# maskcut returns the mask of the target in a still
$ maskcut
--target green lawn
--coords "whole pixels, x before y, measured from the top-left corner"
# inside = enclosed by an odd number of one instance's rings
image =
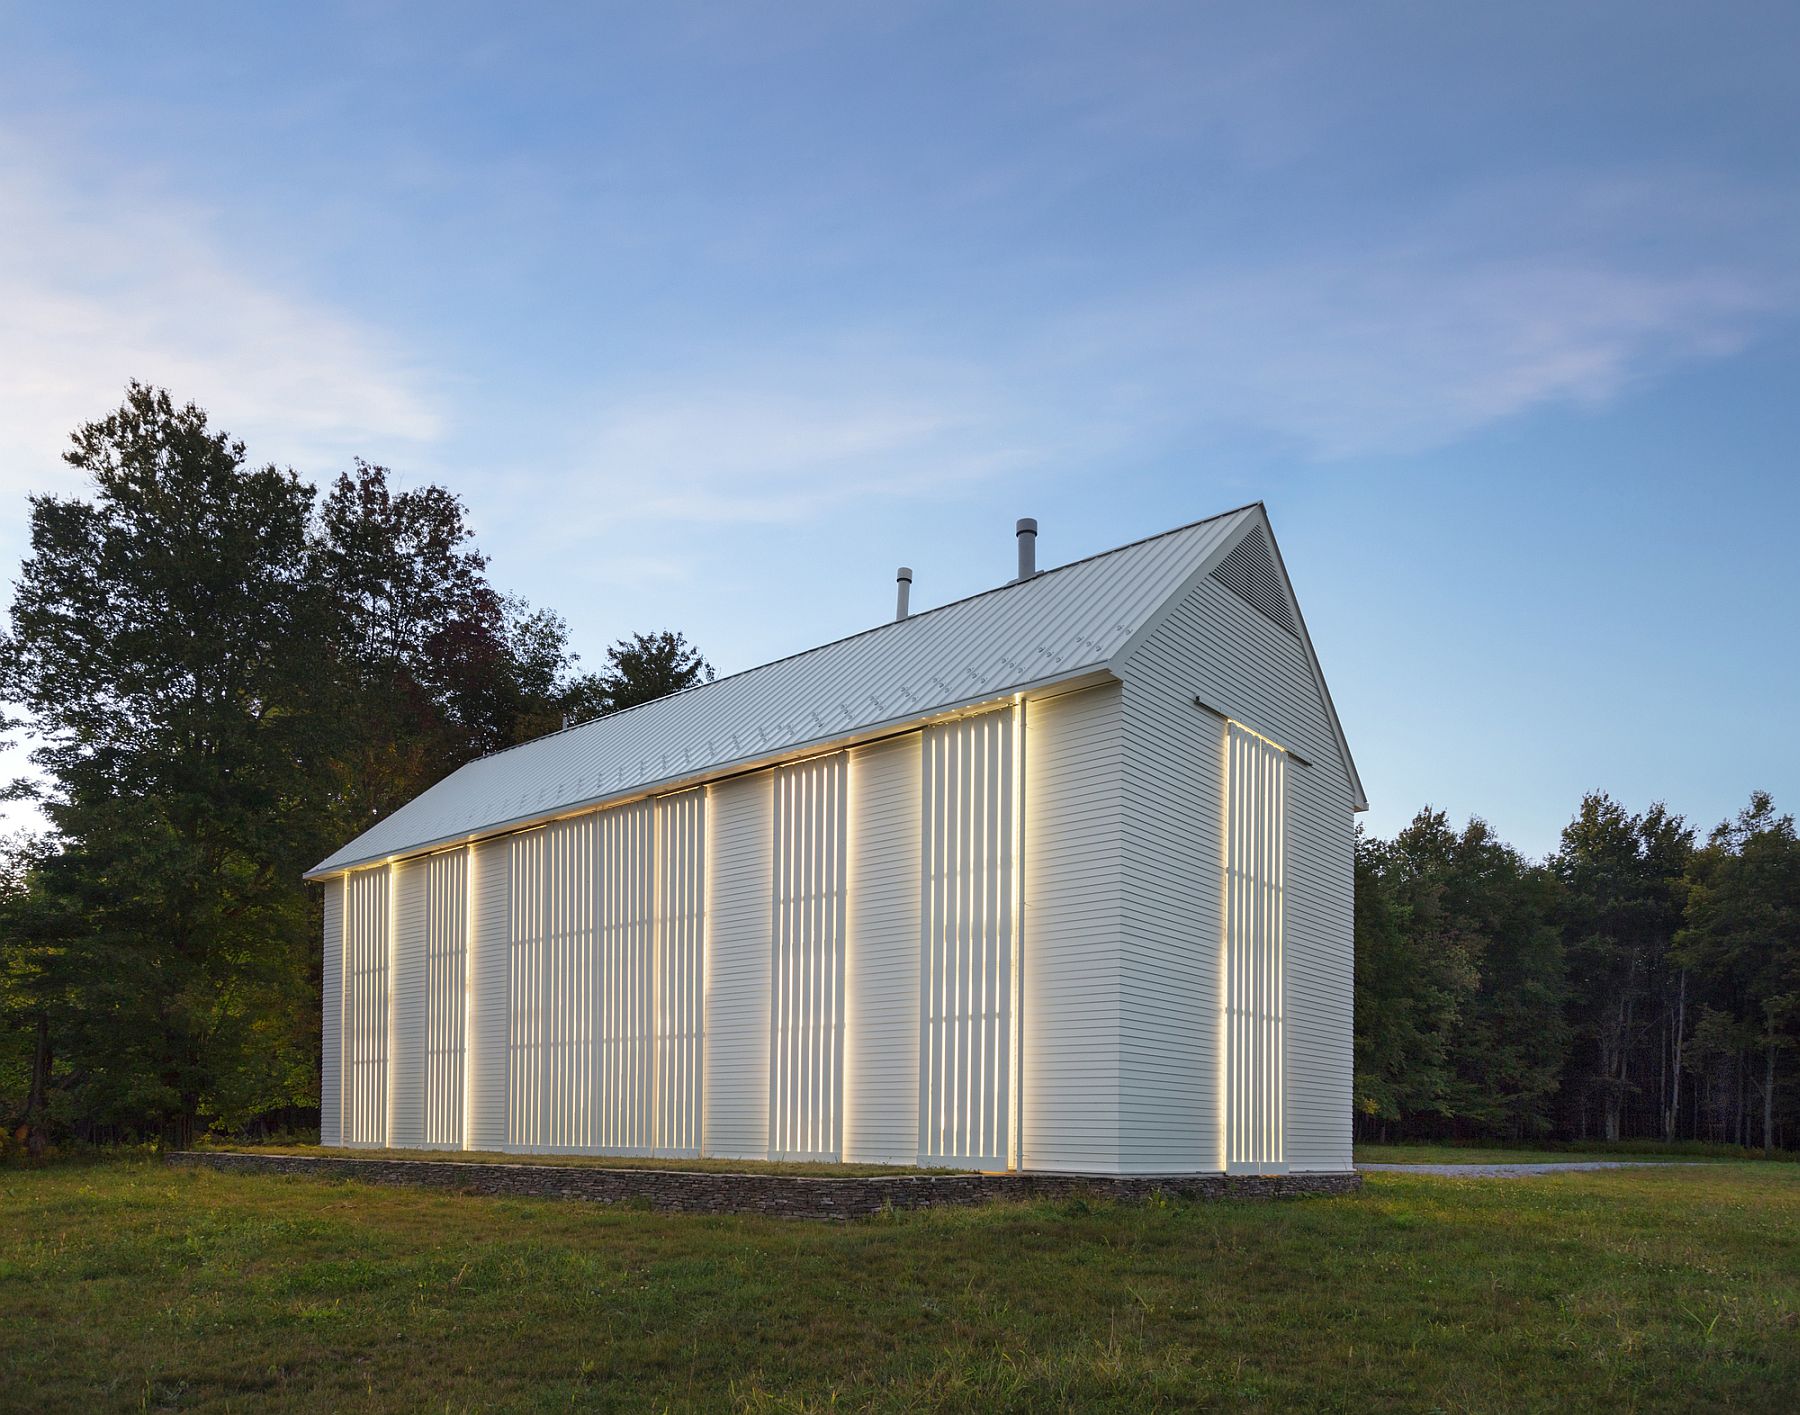
[[[1360,1144],[1355,1147],[1356,1163],[1453,1164],[1536,1163],[1598,1161],[1642,1162],[1647,1161],[1670,1161],[1715,1163],[1740,1162],[1750,1157],[1743,1150],[1689,1145],[1660,1145],[1646,1142],[1595,1143],[1583,1144],[1498,1146],[1413,1143],[1384,1145]]]
[[[0,1403],[34,1411],[215,1407],[366,1410],[591,1408],[1170,1409],[1198,1406],[1331,1409],[1792,1410],[1800,1390],[1800,1169],[1745,1163],[1473,1182],[1381,1175],[1354,1199],[1137,1206],[1038,1204],[928,1213],[839,1226],[747,1218],[696,1219],[548,1201],[499,1200],[304,1179],[236,1176],[121,1160],[0,1173]]]

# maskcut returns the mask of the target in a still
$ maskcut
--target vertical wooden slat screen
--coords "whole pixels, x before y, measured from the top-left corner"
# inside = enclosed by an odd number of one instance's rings
[[[600,944],[589,1003],[597,1027],[598,1067],[593,1147],[611,1153],[648,1153],[652,1143],[654,928],[654,805],[648,800],[587,817],[596,824],[589,870],[599,892],[594,908]]]
[[[1284,938],[1286,830],[1286,754],[1279,747],[1233,721],[1225,732],[1226,788],[1223,979],[1224,1097],[1225,1165],[1229,1171],[1278,1172],[1284,1169],[1285,971]]]
[[[510,844],[510,1010],[507,1100],[505,1134],[508,1147],[531,1148],[542,1144],[542,1080],[545,1018],[543,1014],[545,933],[544,902],[548,829],[538,829],[512,837]]]
[[[595,876],[592,868],[599,818],[589,816],[556,823],[546,829],[543,883],[544,964],[540,980],[543,1027],[540,1146],[554,1150],[588,1149],[597,1145],[597,1122],[595,994],[598,982],[595,964]]]
[[[343,1099],[345,968],[345,922],[346,880],[339,878],[326,881],[323,888],[322,1009],[320,1093],[320,1144],[332,1148],[343,1143],[342,1103]]]
[[[424,1107],[424,1137],[426,1145],[461,1148],[464,1140],[469,899],[468,850],[459,850],[430,857],[426,862],[424,905],[426,968],[426,1029]]]
[[[842,1144],[847,758],[841,752],[776,769],[774,787],[770,1106],[770,1154],[775,1159],[838,1159]]]
[[[379,1146],[387,1144],[390,1030],[389,1001],[391,935],[390,870],[385,866],[350,873],[345,887],[344,918],[342,1136],[345,1144]]]
[[[921,894],[921,1016],[919,1161],[1001,1169],[1014,1162],[1016,855],[1018,777],[1016,709],[1004,709],[926,728],[924,738]]]
[[[695,790],[660,798],[656,803],[658,881],[655,986],[655,1088],[654,1147],[658,1154],[692,1156],[700,1154],[703,1074],[707,792]]]

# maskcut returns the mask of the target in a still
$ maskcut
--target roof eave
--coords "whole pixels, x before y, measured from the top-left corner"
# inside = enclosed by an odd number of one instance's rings
[[[394,852],[377,853],[334,864],[323,862],[303,875],[308,882],[322,882],[363,868],[414,858],[515,833],[557,820],[650,796],[665,795],[762,770],[799,758],[848,748],[917,729],[937,721],[1016,698],[1037,699],[1060,695],[1117,678],[1108,665],[1090,666],[890,718],[851,733],[804,740],[773,752],[757,754],[712,765],[698,772],[680,773],[476,828],[422,842]]]

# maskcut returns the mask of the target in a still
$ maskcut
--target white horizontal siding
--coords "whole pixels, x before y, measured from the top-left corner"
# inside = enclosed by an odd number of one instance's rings
[[[1219,963],[1222,938],[1222,721],[1194,698],[1297,753],[1311,764],[1288,772],[1286,957],[1287,1145],[1288,1167],[1341,1170],[1350,1165],[1350,974],[1353,956],[1349,864],[1354,825],[1346,769],[1302,644],[1224,587],[1204,577],[1123,667],[1127,868],[1126,884],[1125,1167],[1136,1172],[1219,1168],[1223,1161],[1219,1130]]]
[[[1120,1162],[1120,971],[1122,883],[1121,696],[1117,684],[1028,704],[1025,725],[1025,818],[1022,942],[1022,1169],[1068,1172],[1116,1172]]]
[[[391,888],[395,891],[393,957],[389,1146],[410,1148],[424,1145],[424,1105],[426,1054],[426,1016],[427,994],[425,892],[428,860],[418,859],[392,865]]]
[[[1289,1169],[1342,1172],[1352,1165],[1354,959],[1353,936],[1353,838],[1346,824],[1352,808],[1348,790],[1335,775],[1297,768],[1289,773],[1289,850],[1287,898],[1287,1146]]]
[[[503,1149],[507,1135],[506,1113],[510,1000],[509,980],[511,868],[509,840],[497,839],[474,845],[472,858],[474,911],[469,968],[472,982],[468,1076],[469,1087],[467,1149],[490,1151]]]
[[[1122,775],[1126,794],[1123,977],[1123,1169],[1140,1173],[1211,1171],[1222,1167],[1220,1132],[1219,984],[1220,980],[1223,723],[1195,709],[1180,690],[1184,675],[1179,661],[1147,656],[1123,691],[1123,720],[1128,749]]]
[[[865,1163],[912,1163],[918,1154],[921,736],[915,732],[850,753],[849,939],[847,960],[844,1160]]]
[[[709,787],[708,812],[712,863],[708,875],[708,936],[703,1144],[708,1155],[725,1158],[768,1158],[769,1146],[770,1002],[773,832],[772,773],[762,772]]]

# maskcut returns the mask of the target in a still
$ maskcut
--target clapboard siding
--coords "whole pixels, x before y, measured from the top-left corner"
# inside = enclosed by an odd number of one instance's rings
[[[1092,594],[1069,599],[1094,626],[1081,640],[1085,676],[1034,696],[978,687],[948,712],[919,710],[896,736],[802,756],[673,794],[620,796],[566,813],[492,817],[493,838],[437,855],[374,865],[326,886],[321,1136],[342,1143],[765,1158],[775,1155],[1121,1174],[1218,1171],[1225,1162],[1221,1082],[1227,716],[1285,751],[1281,906],[1257,917],[1281,976],[1278,1010],[1258,991],[1258,1015],[1284,1026],[1257,1115],[1280,1108],[1283,1144],[1233,1163],[1337,1171],[1350,1164],[1353,792],[1334,723],[1270,565],[1251,580],[1260,610],[1205,572],[1262,514],[1251,508],[1201,539],[1182,531],[1125,550],[1162,567],[1152,581],[1099,574]],[[1006,681],[1071,664],[1025,635],[992,644]],[[731,735],[733,760],[788,739]],[[1003,592],[1021,601],[1058,584],[1059,570]],[[506,753],[479,768],[503,776],[528,758]],[[820,732],[834,706],[815,692],[806,699]],[[889,664],[856,691],[897,685]]]
[[[1346,768],[1302,643],[1225,588],[1203,578],[1123,666],[1126,820],[1124,991],[1132,1017],[1123,1046],[1125,1161],[1130,1173],[1221,1167],[1218,1094],[1224,724],[1194,698],[1290,749],[1311,763],[1288,773],[1287,1035],[1286,1147],[1290,1169],[1349,1167],[1352,925],[1348,887],[1353,815]]]
[[[436,1148],[463,1148],[466,1113],[466,1085],[468,998],[468,850],[464,848],[431,855],[425,862],[424,903],[426,973],[423,1144]]]
[[[1348,826],[1352,801],[1341,777],[1315,770],[1290,771],[1287,948],[1288,979],[1287,1150],[1290,1170],[1341,1171],[1350,1168],[1353,1064],[1353,837]]]
[[[850,854],[844,1160],[865,1163],[912,1163],[918,1153],[921,736],[913,733],[850,753]]]
[[[1121,885],[1123,881],[1120,689],[1110,684],[1027,705],[1025,725],[1025,818],[1022,947],[1022,1168],[1066,1172],[1114,1172],[1119,1163]]]
[[[763,772],[711,786],[708,807],[712,859],[707,881],[709,895],[703,1145],[708,1155],[726,1158],[767,1158],[769,1143],[769,1068],[773,818],[772,773]]]
[[[469,1149],[493,1151],[504,1147],[507,1132],[506,1111],[509,1022],[509,994],[510,844],[502,837],[475,845],[472,854],[474,916],[469,967],[473,994],[471,999],[469,1073],[470,1099],[466,1144]]]
[[[1219,1066],[1220,823],[1223,723],[1197,710],[1179,692],[1182,668],[1159,655],[1145,658],[1122,692],[1122,722],[1127,745],[1121,778],[1126,799],[1121,992],[1128,1015],[1121,1046],[1121,1169],[1131,1173],[1220,1169],[1218,1088]]]
[[[418,1147],[424,1144],[427,982],[425,898],[428,859],[419,859],[393,864],[390,887],[394,892],[394,914],[390,1112],[388,1144],[398,1147]]]
[[[320,1064],[320,1142],[327,1147],[342,1144],[341,1113],[342,1060],[343,955],[344,947],[343,912],[345,883],[342,877],[329,880],[324,885],[323,910],[321,1055]]]

